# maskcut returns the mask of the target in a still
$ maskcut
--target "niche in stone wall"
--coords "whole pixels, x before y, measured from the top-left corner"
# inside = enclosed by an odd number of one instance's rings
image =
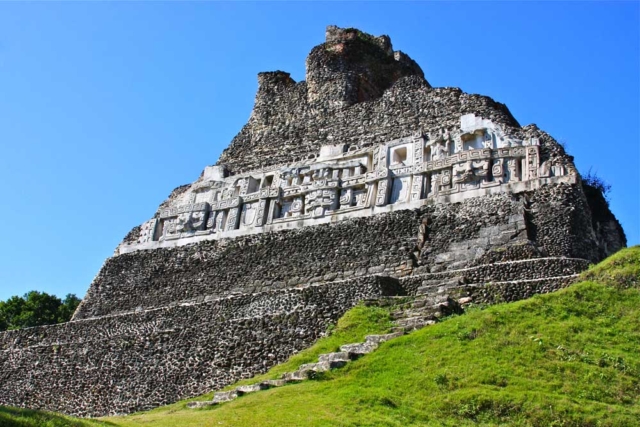
[[[246,194],[250,194],[258,191],[260,187],[260,180],[258,180],[252,177],[247,177],[247,187]]]
[[[410,144],[404,144],[394,147],[390,147],[389,160],[389,167],[395,167],[408,165],[412,165],[412,159],[409,155],[411,152]]]
[[[521,165],[521,161],[516,158],[504,159],[505,164],[506,163],[504,172],[505,178],[505,182],[516,182],[522,180]]]
[[[403,177],[399,178],[394,178],[393,181],[391,196],[390,201],[391,204],[398,203],[402,203],[407,201],[409,192],[410,184],[410,177]]]
[[[241,187],[243,183],[243,180],[239,180],[234,184],[233,189],[232,197],[237,197],[240,195],[242,187],[241,189]]]
[[[366,205],[368,192],[365,186],[362,187],[358,188],[354,188],[354,193],[353,202],[355,206],[363,207]]]
[[[462,143],[462,150],[472,150],[486,148],[495,148],[493,137],[491,133],[484,129],[478,129],[473,132],[464,133],[460,136]]]
[[[432,160],[431,147],[432,146],[428,145],[424,148],[424,161],[427,162]]]
[[[217,232],[221,232],[225,229],[228,213],[227,211],[219,211],[216,216],[215,221],[215,229]]]
[[[195,193],[195,198],[194,203],[211,202],[212,200],[212,191],[209,189],[204,189]]]
[[[263,177],[262,182],[260,186],[262,188],[267,188],[272,186],[274,178],[274,175],[265,175],[267,176]]]
[[[279,207],[277,214],[277,217],[282,218],[288,217],[291,209],[292,201],[293,200],[283,200]]]
[[[420,197],[422,199],[432,196],[431,191],[431,174],[425,174],[420,176],[417,176],[413,179],[421,179],[422,181],[422,191]]]

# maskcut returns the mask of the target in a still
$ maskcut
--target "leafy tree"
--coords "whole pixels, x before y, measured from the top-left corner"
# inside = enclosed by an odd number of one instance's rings
[[[58,323],[68,322],[72,317],[76,309],[81,301],[75,294],[67,294],[60,307],[58,311]]]
[[[21,297],[17,296],[13,296],[6,301],[0,301],[0,330],[8,330],[43,325],[59,323],[69,321],[80,301],[74,294],[68,294],[63,301],[54,295],[50,295],[44,292],[30,291]]]

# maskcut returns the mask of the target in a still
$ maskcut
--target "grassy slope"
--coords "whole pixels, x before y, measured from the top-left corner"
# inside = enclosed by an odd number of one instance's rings
[[[475,310],[384,344],[379,350],[319,379],[249,395],[211,409],[187,410],[183,402],[140,414],[104,419],[119,426],[359,426],[488,425],[545,426],[634,426],[640,424],[640,262],[640,246],[620,252],[584,274],[582,282],[562,291],[524,301]],[[388,320],[377,308],[367,321],[369,309],[360,307],[350,314],[352,320],[366,319],[356,327],[360,336],[370,323],[374,333],[386,328]],[[316,344],[316,349],[331,350],[340,343],[355,341],[356,335],[340,338],[344,324],[340,324],[334,335]],[[288,367],[276,367],[278,373],[305,362],[318,352],[310,351]]]
[[[92,420],[83,420],[52,413],[0,406],[0,426],[4,427],[100,427],[114,426],[114,424],[106,422],[100,422]]]

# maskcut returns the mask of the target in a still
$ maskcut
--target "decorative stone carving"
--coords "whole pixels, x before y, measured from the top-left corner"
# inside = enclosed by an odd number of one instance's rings
[[[458,164],[453,167],[453,176],[452,180],[454,184],[459,184],[465,187],[476,187],[486,180],[488,173],[488,161],[470,161],[462,164]]]
[[[162,238],[165,239],[175,238],[180,237],[176,235],[178,234],[176,223],[176,219],[169,219],[164,221],[163,220],[163,225]]]
[[[376,197],[376,205],[378,206],[382,206],[386,205],[387,201],[388,193],[388,179],[383,179],[378,182],[378,187]]]
[[[447,142],[442,141],[438,141],[433,145],[432,146],[432,160],[441,160],[448,156],[449,148],[449,143]]]
[[[192,212],[189,217],[184,227],[186,231],[196,231],[203,230],[206,223],[207,211],[198,211],[196,212]]]
[[[411,194],[410,198],[411,202],[419,200],[422,196],[424,176],[422,175],[415,175],[412,180],[411,189]]]
[[[154,240],[156,228],[158,220],[154,218],[146,222],[141,225],[140,237],[138,239],[137,243],[146,243]]]
[[[351,206],[353,198],[353,192],[351,188],[349,188],[341,190],[341,195],[339,201],[341,207]]]
[[[163,210],[160,214],[160,218],[163,224],[160,239],[171,239],[181,237],[181,233],[189,233],[205,229],[209,205],[206,201],[201,203],[183,205],[176,207]]]
[[[295,199],[294,199],[291,205],[291,212],[299,215],[302,211],[303,206],[303,202],[301,198],[297,198]]]
[[[255,225],[256,227],[260,227],[263,226],[265,219],[267,200],[263,198],[258,202],[257,213],[257,215]]]
[[[539,158],[539,147],[535,145],[530,145],[526,150],[527,177],[529,179],[534,179],[538,178]]]
[[[430,196],[434,196],[438,195],[440,188],[441,178],[441,174],[438,172],[436,172],[431,175],[430,186]]]
[[[354,193],[355,205],[358,207],[365,207],[367,202],[367,198],[368,192],[365,188],[360,190],[355,190]]]
[[[153,220],[143,224],[137,244],[185,238],[206,233],[217,234],[212,238],[225,237],[226,232],[239,229],[241,234],[255,228],[296,220],[296,226],[316,223],[330,213],[337,216],[374,214],[373,208],[394,204],[394,210],[406,204],[416,208],[426,199],[500,186],[509,192],[510,186],[525,181],[575,174],[575,169],[558,158],[552,158],[540,164],[540,142],[539,138],[515,139],[490,120],[468,114],[461,117],[459,129],[444,128],[421,131],[370,147],[360,148],[354,143],[349,148],[344,144],[322,146],[318,154],[286,167],[273,166],[228,176],[225,167],[207,167],[201,178],[175,200],[175,205],[162,210],[155,224]],[[354,212],[371,208],[371,212]]]
[[[258,211],[258,202],[252,203],[245,203],[242,208],[242,213],[240,223],[243,227],[247,227],[253,225],[256,219]]]
[[[226,224],[226,230],[229,231],[234,230],[238,228],[239,218],[239,214],[240,208],[233,208],[229,210],[227,219]]]
[[[504,170],[504,159],[495,159],[493,163],[492,169],[491,173],[494,181],[496,181],[503,182]]]
[[[513,182],[521,181],[520,180],[520,162],[516,159],[510,158],[512,159],[507,159],[508,177],[508,181]]]

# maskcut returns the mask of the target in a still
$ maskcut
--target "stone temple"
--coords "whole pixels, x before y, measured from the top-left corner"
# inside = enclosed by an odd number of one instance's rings
[[[249,119],[214,166],[207,166],[193,183],[176,188],[146,223],[133,228],[97,274],[71,323],[0,333],[0,404],[51,410],[83,416],[130,413],[201,394],[264,371],[313,343],[347,310],[360,301],[384,296],[444,293],[475,302],[511,301],[566,286],[586,267],[625,246],[625,234],[601,195],[584,185],[570,155],[551,136],[532,125],[521,127],[505,105],[484,96],[467,94],[456,88],[432,88],[419,66],[405,53],[393,50],[390,38],[329,26],[324,43],[312,49],[306,61],[306,81],[296,82],[284,71],[260,73],[254,109]]]

